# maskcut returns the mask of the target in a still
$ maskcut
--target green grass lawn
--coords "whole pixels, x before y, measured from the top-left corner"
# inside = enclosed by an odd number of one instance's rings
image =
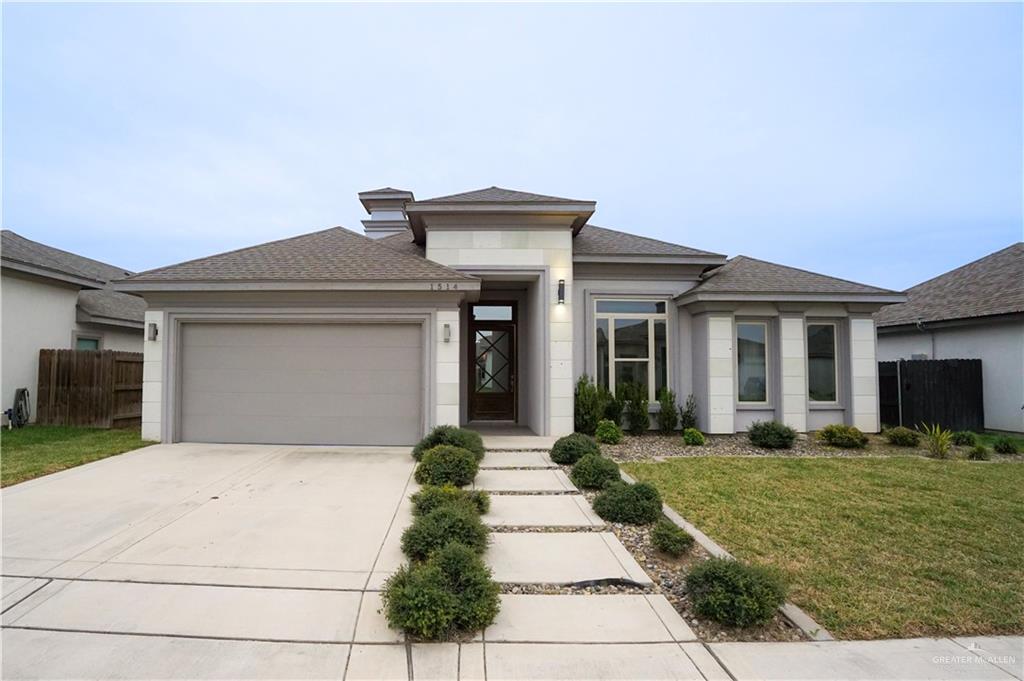
[[[3,429],[0,435],[0,486],[6,486],[139,448],[155,443],[141,439],[139,431],[135,429],[113,430],[58,426],[29,426],[24,428],[11,430]]]
[[[1024,436],[1006,433],[999,433],[985,432],[977,435],[977,441],[991,450],[996,439],[1003,437],[1008,437],[1017,444],[1018,453],[1024,453]]]
[[[791,580],[790,598],[839,638],[865,638],[1024,633],[1024,464],[1008,462],[937,461],[915,457],[859,458],[768,458],[688,457],[657,463],[630,463],[623,466],[633,477],[656,484],[668,504],[739,558],[775,566]]]

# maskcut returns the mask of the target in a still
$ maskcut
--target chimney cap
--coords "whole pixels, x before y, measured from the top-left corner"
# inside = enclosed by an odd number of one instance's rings
[[[403,210],[405,203],[415,200],[414,194],[410,191],[387,187],[357,193],[359,199],[367,213],[371,213],[375,210]]]

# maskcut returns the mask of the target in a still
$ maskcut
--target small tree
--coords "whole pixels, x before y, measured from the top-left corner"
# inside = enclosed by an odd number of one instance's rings
[[[601,390],[593,383],[587,374],[582,374],[576,384],[574,399],[574,421],[575,431],[591,435],[595,433],[598,421],[604,418],[604,402]]]
[[[679,411],[680,418],[679,423],[680,428],[684,430],[697,427],[696,412],[697,404],[694,395],[690,394],[687,398],[684,406],[680,406]]]
[[[623,397],[621,395],[614,395],[604,386],[599,386],[599,390],[602,397],[603,409],[603,417],[611,421],[618,426],[622,426],[622,418],[625,405]]]
[[[625,414],[628,421],[627,430],[633,435],[641,435],[647,432],[650,426],[649,405],[646,387],[635,383],[627,383],[617,388],[617,393],[625,402]]]
[[[659,428],[664,434],[671,434],[675,431],[679,418],[679,413],[677,412],[676,397],[674,392],[665,387],[659,393],[659,398],[660,410],[657,416],[657,420]]]

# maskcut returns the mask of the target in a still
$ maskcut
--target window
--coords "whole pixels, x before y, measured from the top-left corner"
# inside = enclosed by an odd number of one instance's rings
[[[91,337],[77,336],[75,343],[75,350],[99,350],[99,338]]]
[[[513,306],[509,304],[497,304],[493,305],[485,304],[474,304],[472,307],[472,316],[474,321],[512,321],[514,316],[513,313]]]
[[[808,388],[809,400],[813,402],[837,402],[836,325],[832,323],[808,323],[807,328],[808,376]]]
[[[738,401],[748,403],[767,403],[767,324],[763,322],[744,322],[736,324],[737,352]]]
[[[668,361],[666,302],[662,301],[640,300],[598,300],[595,304],[596,315],[595,334],[596,382],[614,392],[617,386],[633,383],[645,386],[650,400],[654,402],[659,391],[667,385]]]

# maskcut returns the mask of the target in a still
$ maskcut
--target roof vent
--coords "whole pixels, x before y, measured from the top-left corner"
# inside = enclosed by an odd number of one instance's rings
[[[369,214],[370,218],[362,221],[364,228],[365,235],[371,238],[380,238],[404,232],[410,226],[404,210],[405,204],[414,200],[413,192],[386,187],[385,188],[362,192],[358,194],[361,203]]]

